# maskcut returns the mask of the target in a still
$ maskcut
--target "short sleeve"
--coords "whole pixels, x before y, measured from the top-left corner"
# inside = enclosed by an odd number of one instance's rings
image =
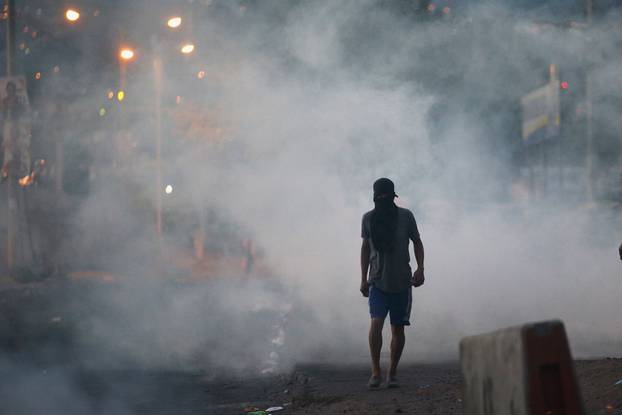
[[[409,218],[409,238],[414,241],[419,240],[420,236],[418,228],[417,223],[414,216],[411,211]]]
[[[368,224],[368,221],[366,220],[366,216],[363,216],[362,220],[361,229],[361,237],[365,239],[371,238],[370,237],[370,232]]]

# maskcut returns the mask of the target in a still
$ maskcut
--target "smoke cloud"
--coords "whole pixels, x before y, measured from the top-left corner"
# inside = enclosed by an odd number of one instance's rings
[[[535,33],[531,23],[507,8],[486,3],[459,10],[464,15],[433,21],[412,18],[416,4],[404,11],[383,1],[347,1],[234,3],[214,1],[193,19],[198,45],[196,56],[183,62],[165,58],[165,100],[180,95],[181,109],[206,108],[202,130],[181,133],[175,112],[164,114],[164,180],[175,188],[165,199],[165,261],[152,260],[159,247],[153,231],[154,177],[148,155],[153,149],[153,118],[149,111],[125,119],[137,155],[113,174],[103,170],[96,173],[89,194],[80,205],[72,222],[73,237],[60,251],[68,269],[104,269],[120,276],[112,286],[91,286],[69,302],[91,310],[75,324],[76,353],[94,366],[136,365],[149,368],[203,368],[212,373],[278,372],[302,361],[366,361],[367,304],[359,292],[360,216],[371,207],[371,184],[381,175],[394,179],[399,204],[414,211],[426,250],[426,285],[414,291],[413,326],[407,331],[406,361],[454,360],[460,337],[527,321],[560,318],[565,321],[575,357],[618,354],[622,343],[618,300],[622,295],[617,254],[619,219],[606,207],[588,207],[581,201],[582,183],[549,186],[548,194],[526,200],[514,191],[526,187],[527,174],[518,161],[521,151],[518,97],[548,82],[548,64],[557,62],[562,69],[573,54],[585,54],[584,35],[607,50],[616,44],[607,31],[608,18],[581,32],[553,29]],[[223,265],[218,278],[198,282],[172,259],[180,246],[191,250],[191,238],[202,220],[207,223],[206,244],[228,253],[223,235],[254,240],[264,266],[259,277],[235,275]],[[128,70],[128,99],[151,109],[154,97],[149,59]],[[595,57],[600,63],[593,76],[619,92],[619,60]],[[620,123],[616,112],[601,101],[600,124],[612,129]],[[148,39],[151,22],[137,16],[131,35]],[[205,70],[205,82],[187,85],[196,70]],[[583,170],[582,159],[566,167],[570,175]]]

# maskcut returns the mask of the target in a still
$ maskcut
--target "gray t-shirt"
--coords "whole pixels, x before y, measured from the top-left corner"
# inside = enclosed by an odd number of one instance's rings
[[[410,266],[409,243],[410,240],[418,240],[420,237],[416,221],[413,214],[410,210],[404,208],[398,207],[398,219],[395,237],[394,249],[390,252],[379,253],[374,246],[371,236],[371,216],[373,211],[368,212],[363,215],[362,222],[362,238],[367,239],[370,245],[370,265],[368,281],[382,291],[393,293],[402,292],[410,288],[411,286],[412,271]]]

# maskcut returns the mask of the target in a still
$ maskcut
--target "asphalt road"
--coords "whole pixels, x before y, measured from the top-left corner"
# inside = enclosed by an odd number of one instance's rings
[[[25,414],[67,415],[80,414],[242,414],[253,409],[283,406],[282,414],[416,414],[462,414],[461,376],[457,363],[432,364],[404,363],[399,374],[402,386],[398,389],[370,391],[365,388],[370,371],[366,364],[352,366],[320,364],[299,365],[283,374],[258,375],[259,371],[233,375],[222,368],[196,370],[186,367],[182,370],[159,370],[116,362],[115,369],[89,366],[83,354],[79,360],[73,359],[80,347],[72,338],[72,326],[89,310],[82,305],[53,299],[84,298],[84,288],[77,287],[75,292],[68,292],[68,285],[59,284],[51,286],[27,286],[0,292],[0,414],[20,415]],[[622,414],[622,384],[616,384],[622,377],[622,359],[611,358],[576,362],[577,374],[585,403],[590,414]],[[99,307],[99,311],[116,318],[113,310]],[[83,302],[92,308],[96,302]]]
[[[317,365],[311,364],[299,366],[289,374],[251,377],[225,378],[204,372],[121,370],[86,370],[61,366],[34,366],[18,359],[0,364],[0,403],[3,414],[133,414],[237,414],[279,406],[284,407],[280,414],[447,414],[462,414],[461,376],[457,364],[407,364],[401,370],[401,388],[368,391],[365,386],[369,369],[364,366]],[[622,385],[614,385],[622,376],[622,359],[601,359],[576,362],[578,377],[588,414],[622,414]]]

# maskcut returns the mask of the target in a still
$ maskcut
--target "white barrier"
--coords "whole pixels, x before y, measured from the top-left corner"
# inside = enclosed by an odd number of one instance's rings
[[[499,330],[491,333],[464,338],[460,343],[460,357],[464,383],[464,408],[467,415],[583,415],[584,411],[574,373],[573,364],[563,324],[559,321],[548,321]]]

